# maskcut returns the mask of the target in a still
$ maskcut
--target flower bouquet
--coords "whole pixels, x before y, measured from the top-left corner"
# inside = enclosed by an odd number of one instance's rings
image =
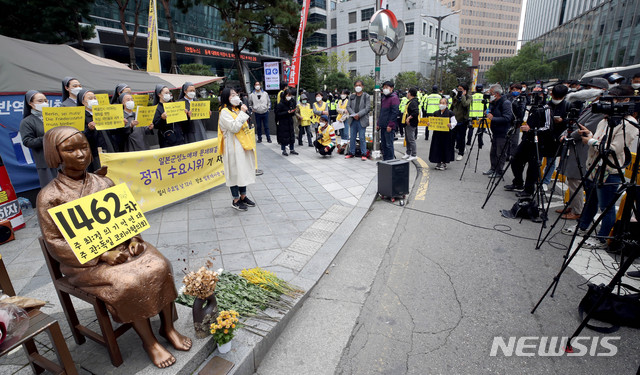
[[[194,326],[196,337],[201,338],[207,337],[208,328],[215,320],[218,315],[217,301],[215,295],[216,286],[219,279],[219,273],[211,270],[205,267],[201,267],[197,272],[190,271],[183,279],[184,287],[183,294],[194,297],[192,312],[194,321]]]
[[[235,330],[239,327],[239,313],[234,310],[230,310],[226,311],[221,311],[216,320],[216,323],[212,323],[210,326],[210,332],[218,346],[219,352],[223,354],[229,352],[231,348],[231,340],[233,339]]]

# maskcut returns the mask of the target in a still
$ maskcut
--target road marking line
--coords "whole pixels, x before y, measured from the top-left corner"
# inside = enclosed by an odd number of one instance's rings
[[[429,167],[427,163],[422,159],[418,157],[416,160],[419,165],[420,165],[419,170],[422,175],[421,181],[416,191],[414,200],[418,200],[423,201],[426,199],[426,193],[428,188],[429,180]]]

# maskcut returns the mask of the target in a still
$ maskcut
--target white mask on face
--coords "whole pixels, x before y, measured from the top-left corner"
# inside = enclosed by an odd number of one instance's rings
[[[196,93],[194,92],[187,92],[186,95],[189,99],[194,99],[196,95]]]
[[[524,86],[522,88],[522,92],[525,92],[527,88],[528,87]]]
[[[495,95],[491,95],[490,98],[490,102],[492,102],[496,100],[496,96]]]
[[[87,105],[88,108],[92,108],[99,105],[99,103],[97,99],[91,99],[93,100],[88,100]]]
[[[71,94],[77,96],[78,94],[82,89],[82,87],[74,87],[76,88],[72,88],[70,91]]]
[[[360,86],[356,86],[355,89],[355,91],[359,93],[360,92],[362,91],[362,87]]]
[[[638,90],[636,89],[640,89],[640,83],[632,83],[631,87],[632,86],[634,89]]]
[[[163,94],[163,99],[165,102],[169,102],[172,98],[172,95],[170,94]]]
[[[289,101],[293,98],[291,96],[287,96],[285,97],[286,101]]]
[[[441,104],[440,103],[439,107],[441,111],[444,111],[447,107],[447,105]]]
[[[559,99],[552,99],[551,102],[555,105],[557,105],[561,103],[562,101],[562,99],[558,100]]]
[[[125,108],[129,110],[133,110],[135,106],[135,102],[133,101],[129,101],[125,103]]]
[[[41,112],[43,107],[49,107],[49,103],[47,102],[43,102],[45,103],[39,103],[35,104],[35,110]]]
[[[322,97],[321,96],[317,96],[316,99],[317,103],[318,102],[322,101]]]
[[[387,88],[383,89],[383,94],[385,95],[389,95],[391,92],[391,90]]]
[[[341,94],[340,96],[342,100],[346,99],[347,95],[345,94]]]
[[[260,91],[261,87],[260,85],[256,85],[255,88],[256,91]]]
[[[241,102],[242,103],[240,98],[238,97],[240,96],[234,96],[229,99],[231,104],[234,106],[240,106]]]

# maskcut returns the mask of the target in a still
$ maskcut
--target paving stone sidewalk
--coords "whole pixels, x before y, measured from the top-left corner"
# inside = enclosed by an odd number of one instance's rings
[[[258,205],[242,213],[231,208],[231,195],[225,185],[146,214],[152,228],[142,233],[144,239],[157,247],[173,264],[177,288],[181,288],[183,272],[199,268],[211,257],[215,258],[214,267],[233,272],[258,266],[275,272],[281,277],[307,289],[313,286],[363,217],[373,200],[376,190],[376,163],[355,158],[347,160],[341,155],[323,158],[307,145],[296,148],[301,155],[281,156],[279,144],[258,143],[258,163],[264,174],[256,178],[256,184],[248,186],[248,194]],[[80,346],[73,341],[45,264],[37,239],[40,233],[35,215],[27,216],[27,228],[16,231],[16,240],[1,246],[0,251],[17,293],[50,302],[43,311],[59,320],[73,357],[81,374],[117,374],[154,373],[158,371],[148,360],[135,333],[130,331],[118,339],[125,363],[116,369],[110,365],[106,349],[90,341]],[[194,347],[187,353],[172,351],[177,359],[177,364],[161,372],[165,374],[188,374],[195,370],[213,350],[213,345],[208,339],[194,340]],[[0,359],[0,374],[30,374],[31,370],[22,349]],[[178,305],[179,318],[177,325],[185,333],[192,334],[190,309]],[[93,321],[92,325],[97,329],[94,314],[90,306],[80,301],[73,300],[83,322]],[[55,359],[47,335],[41,335],[36,343],[47,358]],[[238,362],[253,348],[238,348],[226,357]],[[239,339],[240,345],[256,345],[261,340],[257,336],[244,341]],[[156,319],[151,322],[156,329],[160,322]]]

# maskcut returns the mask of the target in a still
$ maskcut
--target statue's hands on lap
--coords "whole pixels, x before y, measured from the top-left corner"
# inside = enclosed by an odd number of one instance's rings
[[[115,251],[117,250],[112,250],[104,253],[100,256],[100,260],[112,266],[124,263],[129,259],[129,253],[125,252]]]
[[[128,247],[130,255],[134,257],[140,255],[145,249],[146,248],[144,242],[139,242],[134,239],[132,239]]]

